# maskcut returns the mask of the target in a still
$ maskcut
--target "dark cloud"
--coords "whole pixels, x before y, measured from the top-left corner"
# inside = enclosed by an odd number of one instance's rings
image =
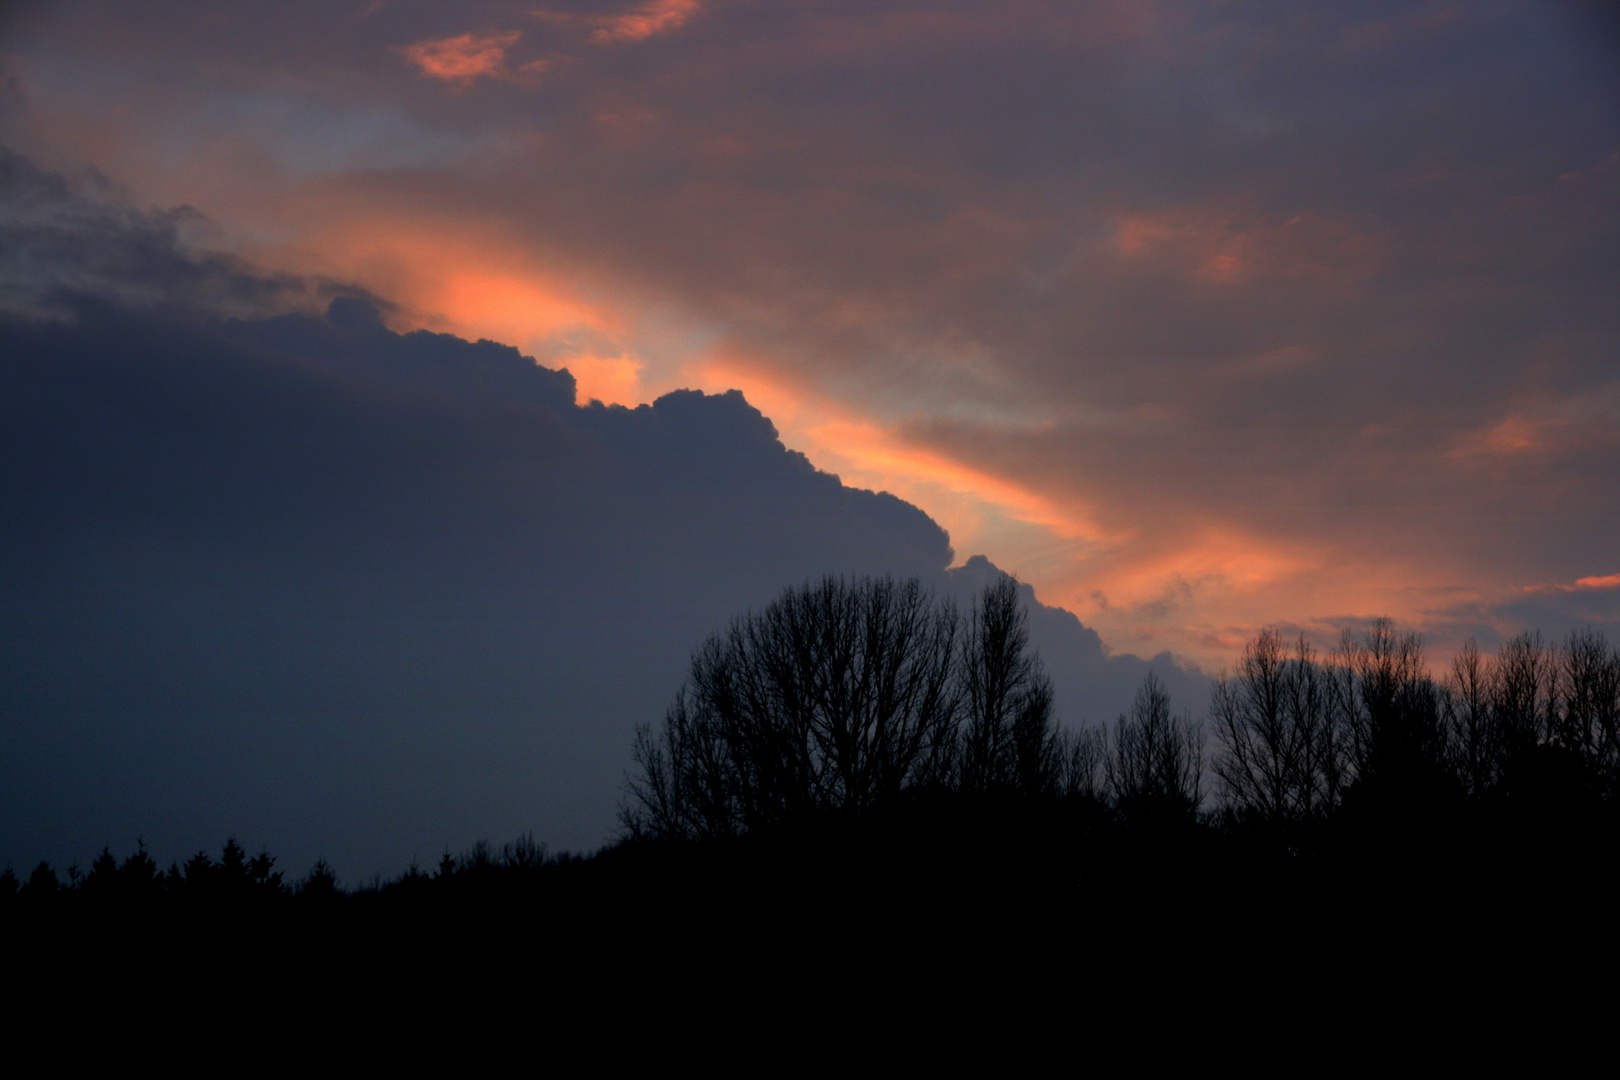
[[[573,407],[570,380],[495,346],[311,321],[302,316],[209,329],[82,306],[71,324],[6,325],[3,386],[5,682],[7,838],[16,857],[42,842],[145,830],[155,838],[237,828],[307,854],[319,837],[346,859],[427,857],[441,841],[534,826],[577,846],[604,838],[632,723],[655,719],[679,680],[685,653],[709,631],[792,582],[822,571],[939,574],[951,558],[946,536],[921,513],[891,497],[848,489],[781,446],[770,423],[739,396],[678,392],[637,410]]]
[[[92,172],[79,183],[42,169],[11,149],[0,145],[0,311],[37,319],[68,316],[76,299],[92,296],[130,306],[229,312],[260,312],[290,305],[311,289],[311,283],[286,275],[277,276],[251,270],[227,254],[193,254],[181,244],[185,229],[204,225],[203,216],[186,206],[164,211],[143,211],[131,206],[112,182]]]
[[[198,303],[132,307],[122,281],[50,293],[41,260],[28,262],[56,317],[0,321],[0,504],[7,507],[0,562],[0,860],[88,858],[104,843],[127,846],[139,832],[163,855],[178,855],[232,833],[283,852],[296,866],[322,853],[352,874],[434,857],[441,845],[532,829],[560,844],[589,847],[608,837],[633,724],[658,720],[702,637],[791,584],[824,572],[912,574],[965,598],[995,571],[981,558],[950,574],[947,535],[918,509],[891,496],[849,488],[782,445],[772,424],[737,393],[674,392],[638,409],[576,404],[573,379],[493,342],[388,330],[372,300],[339,295],[324,315],[226,319],[204,306],[221,294],[207,279],[249,272],[194,257],[149,215],[113,214],[49,233],[49,251],[145,249],[143,286]],[[1026,594],[1071,718],[1106,716],[1126,699],[1148,662],[1107,656],[1095,634]],[[1156,662],[1192,694],[1203,686],[1163,657]]]

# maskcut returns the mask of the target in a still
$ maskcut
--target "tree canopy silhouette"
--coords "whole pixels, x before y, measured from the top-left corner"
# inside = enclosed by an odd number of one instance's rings
[[[1053,787],[1063,772],[1064,752],[1051,722],[1052,687],[1030,645],[1015,580],[1003,578],[985,588],[965,620],[956,607],[911,580],[830,577],[788,590],[763,610],[738,619],[701,646],[659,732],[643,726],[636,737],[623,822],[631,836],[666,838],[728,836],[816,814],[860,815],[922,789],[1021,790],[1033,793]]]

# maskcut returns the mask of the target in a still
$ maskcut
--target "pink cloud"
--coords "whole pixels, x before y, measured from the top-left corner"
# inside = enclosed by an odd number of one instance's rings
[[[519,82],[540,73],[547,66],[545,61],[535,61],[512,68],[507,65],[507,50],[520,39],[521,31],[488,34],[468,33],[443,39],[422,41],[404,48],[402,53],[427,76],[446,82],[459,89],[465,89],[481,78]]]
[[[702,9],[701,0],[649,0],[622,15],[599,17],[577,16],[540,9],[534,13],[547,21],[568,25],[584,25],[594,27],[590,37],[596,43],[635,42],[677,30],[690,18]]]
[[[1601,577],[1587,577],[1579,579],[1575,582],[1575,588],[1582,589],[1604,589],[1620,587],[1620,573]]]
[[[1604,576],[1590,576],[1577,579],[1573,584],[1564,584],[1558,583],[1527,586],[1524,591],[1528,593],[1552,593],[1556,592],[1571,593],[1590,590],[1601,590],[1620,588],[1620,573]]]

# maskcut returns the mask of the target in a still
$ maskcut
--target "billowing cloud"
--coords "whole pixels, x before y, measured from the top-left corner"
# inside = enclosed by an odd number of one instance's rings
[[[913,575],[965,603],[997,570],[981,557],[953,571],[949,536],[917,507],[816,470],[741,393],[668,392],[637,408],[578,402],[574,376],[492,341],[386,326],[398,313],[358,290],[286,278],[264,285],[293,310],[236,317],[246,266],[193,253],[161,213],[136,212],[11,156],[6,174],[50,229],[8,233],[29,295],[49,302],[0,318],[0,504],[8,507],[0,563],[0,861],[64,860],[141,832],[160,854],[181,855],[230,833],[272,846],[297,868],[323,853],[350,874],[392,869],[451,844],[534,829],[553,843],[588,848],[608,837],[633,726],[660,718],[693,647],[736,615],[821,572]],[[1093,631],[1025,591],[1038,639],[1070,721],[1107,719],[1151,667],[1195,708],[1207,683],[1171,658],[1112,655]],[[112,278],[125,265],[138,272],[149,303]],[[50,281],[83,264],[105,268],[57,289]]]

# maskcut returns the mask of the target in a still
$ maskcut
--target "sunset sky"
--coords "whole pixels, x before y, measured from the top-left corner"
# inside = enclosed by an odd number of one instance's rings
[[[1599,8],[1565,4],[759,3],[659,0],[637,4],[47,4],[13,17],[6,36],[6,139],[41,162],[68,170],[93,167],[142,204],[198,210],[198,242],[273,268],[356,281],[398,306],[389,323],[495,339],[574,372],[583,396],[636,405],[673,388],[741,389],[816,466],[917,503],[949,531],[959,556],[982,551],[1127,649],[1171,649],[1216,664],[1255,626],[1385,614],[1436,631],[1503,619],[1529,595],[1566,592],[1610,615],[1620,560],[1620,52]]]
[[[739,390],[815,468],[915,505],[948,533],[956,564],[981,553],[1099,633],[1103,648],[1218,671],[1262,625],[1307,632],[1322,641],[1378,615],[1423,632],[1440,657],[1461,638],[1620,620],[1620,25],[1606,5],[1569,2],[1121,3],[690,0],[434,4],[360,1],[253,5],[189,2],[9,4],[0,26],[0,143],[99,206],[165,223],[191,258],[221,253],[261,277],[303,284],[269,298],[219,300],[217,315],[322,313],[331,282],[376,298],[389,328],[495,340],[575,377],[580,399],[638,406],[676,389]],[[80,258],[60,274],[138,307],[173,299],[166,283]],[[13,308],[42,264],[7,266]]]

